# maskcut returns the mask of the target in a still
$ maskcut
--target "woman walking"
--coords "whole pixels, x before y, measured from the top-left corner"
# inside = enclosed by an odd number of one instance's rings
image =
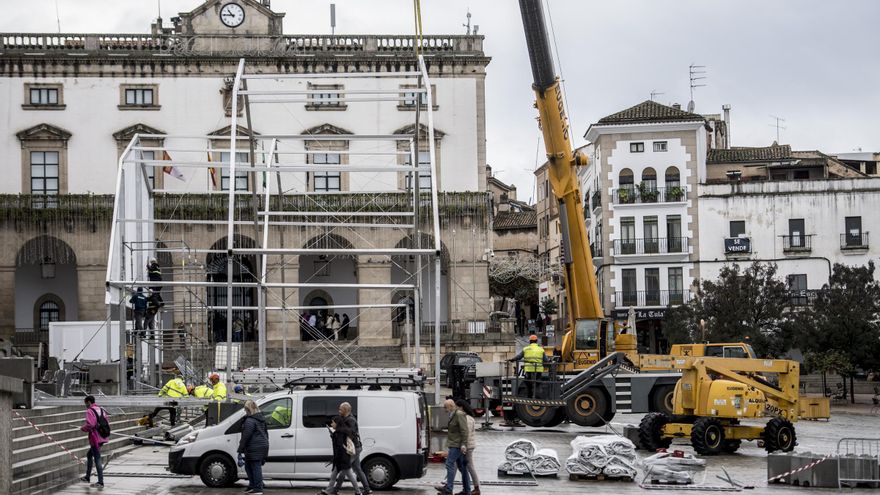
[[[331,324],[332,340],[339,340],[340,338],[341,321],[338,313],[334,313]]]
[[[252,400],[247,400],[244,406],[246,414],[242,427],[242,431],[238,449],[239,457],[243,457],[249,485],[244,493],[259,495],[263,493],[263,487],[262,466],[268,454],[269,448],[269,441],[266,422],[260,410]]]
[[[467,449],[466,458],[467,464],[467,468],[472,484],[471,495],[480,495],[479,482],[474,461],[474,451],[476,446],[475,435],[475,413],[468,402],[462,399],[458,399],[455,404],[466,414],[466,418],[468,430],[468,438],[466,443]]]
[[[338,476],[345,476],[353,486],[356,494],[360,495],[357,479],[352,468],[352,455],[356,452],[352,432],[346,425],[344,419],[340,416],[334,416],[331,421],[330,427],[333,456],[332,459],[332,471],[329,484],[325,489],[321,490],[320,495],[335,495],[338,493],[336,487]]]

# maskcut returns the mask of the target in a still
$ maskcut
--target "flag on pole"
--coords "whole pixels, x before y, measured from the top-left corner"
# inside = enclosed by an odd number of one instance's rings
[[[185,179],[181,171],[177,167],[172,164],[168,164],[163,166],[163,172],[170,175],[175,178],[179,180],[184,181]],[[163,150],[163,154],[162,159],[165,161],[170,162],[173,160],[167,152]]]
[[[208,168],[209,176],[213,189],[216,190],[218,189],[218,181],[217,172],[216,168],[212,166]],[[207,151],[207,160],[210,164],[212,162],[211,153]]]

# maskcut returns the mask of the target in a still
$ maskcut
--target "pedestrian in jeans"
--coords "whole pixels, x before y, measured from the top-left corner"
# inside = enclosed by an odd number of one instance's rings
[[[471,495],[480,495],[479,482],[478,476],[475,468],[474,457],[474,453],[476,445],[475,430],[475,413],[468,402],[462,399],[459,399],[455,401],[459,409],[465,413],[468,429],[467,451],[466,452],[467,470],[473,485]]]
[[[445,485],[439,485],[434,488],[445,495],[452,495],[456,473],[459,469],[462,473],[463,493],[467,495],[471,494],[469,475],[467,471],[467,444],[470,437],[467,424],[466,414],[457,407],[454,400],[448,398],[444,403],[444,408],[449,415],[447,439],[448,453],[446,463],[447,476]]]
[[[344,476],[349,480],[353,487],[356,494],[360,495],[358,488],[357,480],[351,466],[352,456],[346,447],[350,440],[353,443],[350,446],[354,452],[352,433],[347,427],[344,420],[341,416],[334,416],[331,421],[330,428],[333,455],[332,458],[332,471],[330,476],[330,480],[327,487],[321,490],[320,495],[334,495],[338,494],[336,486],[340,476]]]
[[[129,301],[132,305],[135,329],[140,331],[144,330],[144,323],[147,307],[147,300],[142,287],[138,287],[135,294],[131,297]],[[144,333],[140,332],[139,336],[144,337]]]
[[[86,474],[80,480],[89,484],[93,462],[97,472],[98,481],[90,486],[100,488],[104,488],[103,477],[103,467],[100,450],[102,445],[108,443],[108,438],[101,435],[98,429],[98,417],[107,418],[107,414],[102,408],[95,404],[95,398],[89,394],[84,400],[86,408],[85,419],[85,423],[80,429],[84,432],[88,433],[89,446],[90,446],[87,456],[87,463]]]
[[[259,495],[263,493],[263,487],[262,466],[265,461],[269,451],[269,440],[266,422],[261,411],[252,400],[246,400],[244,407],[246,414],[242,427],[241,437],[237,451],[239,455],[244,457],[244,464],[248,480],[248,486],[244,493]]]
[[[338,411],[344,423],[351,433],[352,438],[356,451],[351,460],[352,470],[360,481],[363,487],[362,494],[372,494],[368,479],[362,469],[360,459],[362,451],[362,443],[359,434],[359,427],[356,419],[352,414],[352,406],[347,401],[340,404]],[[343,479],[339,478],[335,487],[337,492],[341,489],[343,483]]]

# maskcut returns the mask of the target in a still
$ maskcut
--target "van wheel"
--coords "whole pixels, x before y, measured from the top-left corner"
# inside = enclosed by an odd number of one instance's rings
[[[237,474],[234,464],[228,457],[221,454],[211,454],[202,461],[199,472],[202,482],[207,486],[213,488],[229,487],[233,485],[237,479]]]
[[[367,477],[370,487],[375,490],[386,490],[391,488],[398,480],[397,470],[393,462],[387,458],[383,457],[373,457],[362,463],[362,468]]]

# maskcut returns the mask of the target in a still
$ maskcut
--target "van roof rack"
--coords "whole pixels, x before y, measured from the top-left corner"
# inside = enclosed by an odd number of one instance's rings
[[[253,368],[233,373],[233,382],[244,384],[255,385],[271,383],[276,385],[281,384],[286,388],[290,388],[298,386],[312,386],[316,387],[331,386],[376,386],[423,387],[426,379],[421,369],[407,368]]]

